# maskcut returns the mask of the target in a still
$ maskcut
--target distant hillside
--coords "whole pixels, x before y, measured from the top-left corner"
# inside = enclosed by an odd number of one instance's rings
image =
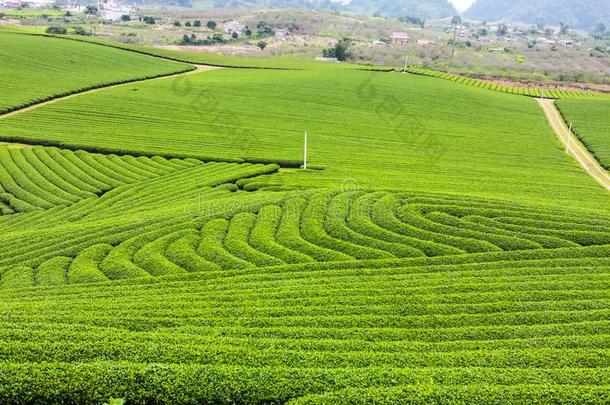
[[[448,0],[354,0],[346,6],[351,11],[359,12],[367,14],[372,14],[377,12],[386,17],[392,17],[409,16],[423,18],[443,18],[455,15],[458,13]]]
[[[239,8],[262,9],[284,8],[325,9],[353,12],[368,15],[373,15],[377,12],[386,17],[397,18],[403,16],[407,16],[423,18],[442,18],[455,15],[458,13],[448,0],[354,0],[350,1],[328,0],[192,0],[200,6],[204,3],[206,7],[215,8]],[[177,0],[153,0],[151,1],[171,2]]]
[[[599,22],[610,23],[610,0],[477,0],[473,6],[465,13],[466,17],[479,20],[496,21],[510,21],[532,23],[541,23],[547,25],[557,25],[562,22],[574,27],[589,29]]]
[[[208,1],[213,8],[245,8],[260,9],[283,8],[302,8],[306,9],[321,8],[338,10],[342,5],[331,0],[215,0],[213,1]]]

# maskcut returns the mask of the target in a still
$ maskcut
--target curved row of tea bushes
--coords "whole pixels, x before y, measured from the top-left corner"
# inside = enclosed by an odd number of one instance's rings
[[[329,190],[304,192],[247,194],[251,202],[242,204],[227,198],[225,186],[213,188],[202,186],[246,175],[264,174],[276,168],[262,165],[210,163],[186,169],[191,180],[182,187],[180,177],[172,173],[131,189],[117,188],[96,201],[65,208],[76,218],[84,218],[83,226],[60,225],[55,232],[17,235],[0,256],[0,273],[25,265],[35,269],[53,257],[53,251],[64,257],[81,257],[82,249],[108,247],[98,264],[84,266],[102,278],[91,277],[91,281],[158,276],[195,272],[328,263],[335,267],[344,262],[379,266],[413,260],[419,263],[455,263],[454,258],[482,257],[490,260],[498,255],[499,260],[522,260],[525,251],[542,260],[568,257],[566,251],[579,258],[582,247],[601,248],[610,245],[610,219],[597,215],[573,213],[569,218],[551,210],[520,207],[506,202],[492,201],[478,203],[475,199],[382,192],[342,192]],[[208,208],[196,207],[202,211],[178,219],[173,215],[160,220],[155,216],[114,225],[95,218],[122,210],[127,216],[157,206],[164,209],[177,189],[188,198],[175,206],[182,215],[188,214],[191,197],[203,196]],[[65,282],[72,283],[72,265]],[[70,250],[58,249],[58,244],[65,246],[69,240]],[[87,277],[73,277],[87,281]]]
[[[510,94],[521,95],[538,98],[567,99],[610,99],[610,95],[591,91],[576,91],[572,90],[546,89],[528,87],[508,86],[495,83],[491,81],[471,78],[464,76],[423,68],[411,67],[406,69],[408,73],[433,77],[440,78],[472,86]]]
[[[85,199],[95,198],[113,188],[162,176],[184,169],[178,169],[167,160],[154,162],[149,158],[125,156],[91,154],[83,151],[71,151],[37,146],[32,148],[14,148],[0,147],[0,183],[2,187],[0,198],[4,205],[17,212],[26,212],[41,209],[47,209],[57,206],[68,206]],[[187,164],[191,167],[202,164],[202,162],[188,160]]]

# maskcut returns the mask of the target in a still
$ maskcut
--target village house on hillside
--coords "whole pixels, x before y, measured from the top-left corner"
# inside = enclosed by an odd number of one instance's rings
[[[390,37],[393,43],[398,44],[404,44],[408,43],[410,39],[409,35],[405,32],[393,32]]]
[[[98,5],[99,15],[105,19],[112,21],[116,21],[120,19],[124,15],[128,15],[132,16],[136,12],[135,8],[127,5],[123,5],[117,0],[98,0]]]
[[[276,39],[285,40],[290,38],[291,36],[291,32],[285,29],[276,29],[275,32],[275,37]]]
[[[245,24],[244,24],[237,20],[233,19],[234,20],[230,20],[223,23],[223,27],[224,31],[228,34],[232,34],[235,33],[239,35],[243,34],[245,30]]]

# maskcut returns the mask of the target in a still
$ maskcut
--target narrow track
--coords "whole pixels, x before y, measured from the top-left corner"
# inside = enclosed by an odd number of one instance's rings
[[[606,190],[610,191],[610,175],[599,163],[584,145],[580,141],[573,132],[570,131],[554,103],[554,100],[544,99],[537,99],[544,112],[551,126],[570,154],[574,157],[590,176],[603,186]]]

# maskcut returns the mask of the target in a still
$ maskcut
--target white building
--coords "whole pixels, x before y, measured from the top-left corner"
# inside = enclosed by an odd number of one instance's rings
[[[84,12],[86,8],[84,5],[77,3],[71,3],[66,6],[66,11],[68,11],[71,13],[80,13]]]
[[[409,35],[405,32],[393,32],[390,37],[393,42],[403,44],[408,43],[410,39]]]
[[[104,19],[112,21],[116,21],[120,20],[123,15],[128,15],[133,16],[136,10],[130,6],[123,5],[117,0],[98,0],[98,7],[99,15]]]
[[[234,20],[230,20],[228,21],[223,23],[223,28],[226,33],[229,34],[238,33],[236,34],[241,35],[245,30],[245,24],[241,23],[240,21]]]
[[[291,36],[291,32],[287,30],[283,29],[276,29],[275,32],[275,37],[276,39],[285,40],[290,38]]]

